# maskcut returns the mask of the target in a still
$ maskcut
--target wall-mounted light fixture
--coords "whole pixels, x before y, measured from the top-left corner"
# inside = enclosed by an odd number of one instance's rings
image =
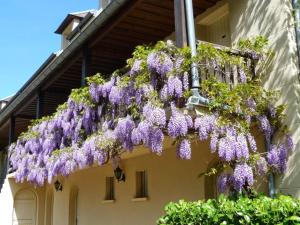
[[[63,189],[62,183],[58,180],[56,180],[54,184],[55,190],[58,191],[62,191]]]
[[[123,170],[118,166],[117,167],[114,171],[114,174],[118,182],[122,182],[121,181],[125,182],[125,175]]]

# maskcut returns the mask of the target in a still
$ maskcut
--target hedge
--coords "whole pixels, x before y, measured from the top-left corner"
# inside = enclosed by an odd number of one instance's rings
[[[270,198],[262,195],[253,197],[242,196],[236,199],[237,200],[222,195],[217,199],[211,199],[207,201],[187,202],[182,200],[177,203],[169,203],[165,208],[165,214],[156,223],[160,225],[203,225],[201,224],[210,225],[227,225],[231,224],[234,225],[238,224],[249,225],[259,225],[263,224],[270,225],[280,224],[285,225],[300,224],[300,201],[288,196],[281,195],[274,198]]]

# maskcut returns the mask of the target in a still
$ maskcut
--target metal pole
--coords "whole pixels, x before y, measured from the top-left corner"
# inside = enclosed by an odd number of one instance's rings
[[[270,197],[274,197],[275,195],[275,177],[274,173],[270,173],[272,174],[269,174],[268,179],[268,183],[269,195]],[[272,134],[269,140],[267,140],[267,137],[265,141],[266,141],[266,150],[269,151],[270,151],[270,144],[273,138]]]
[[[208,99],[201,96],[199,92],[200,86],[200,78],[198,69],[196,63],[192,63],[191,67],[192,81],[192,89],[191,87],[192,96],[188,99],[187,104],[187,108],[191,108],[196,105],[207,105],[209,101],[208,100]],[[187,21],[188,40],[191,50],[191,54],[194,58],[197,54],[196,43],[195,28],[193,10],[193,5],[192,0],[185,0],[185,5]]]
[[[179,47],[183,47],[187,46],[187,33],[186,20],[185,5],[184,0],[174,0],[174,10],[175,28],[175,32],[176,46]]]
[[[192,57],[195,57],[197,54],[196,43],[195,28],[193,10],[193,5],[192,0],[185,0],[185,4],[187,21],[188,37],[189,45],[191,49],[191,53]],[[200,80],[198,71],[197,66],[194,62],[192,65],[191,71],[192,69],[192,88],[195,89],[199,89],[200,87]]]

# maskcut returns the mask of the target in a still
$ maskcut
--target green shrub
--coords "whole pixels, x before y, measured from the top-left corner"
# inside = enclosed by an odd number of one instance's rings
[[[201,224],[210,225],[234,225],[238,224],[249,225],[259,225],[263,224],[270,225],[280,224],[285,225],[300,224],[300,201],[288,196],[281,195],[273,199],[268,197],[262,196],[253,197],[253,198],[243,196],[235,200],[221,195],[218,199],[214,200],[191,202],[179,201],[179,203],[169,203],[165,209],[166,214],[157,221],[157,224],[162,225],[203,225]]]

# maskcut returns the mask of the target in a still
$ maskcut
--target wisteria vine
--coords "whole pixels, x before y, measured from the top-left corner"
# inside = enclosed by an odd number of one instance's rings
[[[163,144],[165,136],[169,136],[175,140],[177,156],[182,159],[192,159],[191,142],[196,139],[210,141],[210,148],[212,153],[217,154],[224,168],[231,168],[230,172],[222,173],[219,178],[218,185],[221,191],[232,189],[239,191],[254,184],[255,175],[262,176],[270,172],[276,172],[281,173],[285,171],[288,154],[293,148],[293,142],[282,122],[284,106],[275,106],[274,92],[264,90],[261,86],[258,79],[253,79],[243,57],[231,54],[228,50],[219,50],[208,44],[198,44],[198,57],[191,58],[189,48],[176,48],[171,41],[159,42],[154,46],[137,46],[132,58],[127,61],[128,73],[122,74],[117,71],[110,76],[109,80],[105,80],[102,75],[98,74],[88,78],[88,87],[73,90],[67,102],[59,107],[54,115],[34,121],[27,131],[18,138],[17,142],[9,147],[11,167],[16,171],[16,181],[21,182],[27,181],[42,186],[47,180],[50,184],[57,175],[67,176],[76,170],[97,164],[102,165],[106,164],[109,160],[118,161],[122,151],[132,151],[136,145],[145,145],[151,152],[161,155],[164,149]],[[190,67],[192,62],[196,62],[200,70],[216,71],[220,74],[228,75],[228,71],[224,71],[224,65],[229,63],[238,67],[238,74],[240,83],[233,87],[229,84],[216,80],[213,75],[202,84],[201,93],[210,100],[207,113],[199,113],[197,107],[187,111],[185,105],[190,94]],[[263,152],[257,149],[256,141],[249,129],[257,124],[271,146],[271,151]],[[274,135],[280,136],[275,144],[271,139]],[[256,57],[262,53],[246,50]]]

